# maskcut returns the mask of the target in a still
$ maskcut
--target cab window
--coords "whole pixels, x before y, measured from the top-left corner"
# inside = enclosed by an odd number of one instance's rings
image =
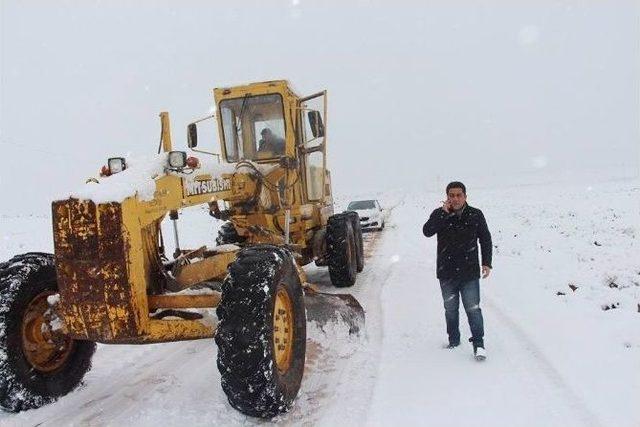
[[[285,133],[285,126],[282,97],[278,94],[268,94],[270,95],[248,96],[220,101],[220,107],[227,162],[234,162],[241,159],[260,160],[278,159],[286,153]]]

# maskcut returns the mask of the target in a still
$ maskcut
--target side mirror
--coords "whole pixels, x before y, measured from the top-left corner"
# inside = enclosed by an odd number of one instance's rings
[[[313,110],[308,112],[308,118],[312,133],[315,138],[322,137],[325,135],[325,131],[324,126],[320,112],[315,110]]]
[[[188,125],[188,148],[192,148],[197,146],[197,127],[196,123],[192,123]]]

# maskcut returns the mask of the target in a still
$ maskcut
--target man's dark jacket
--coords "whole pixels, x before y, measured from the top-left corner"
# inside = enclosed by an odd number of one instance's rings
[[[471,280],[480,278],[480,269],[478,259],[478,247],[477,243],[479,239],[482,255],[482,264],[491,268],[492,254],[492,240],[483,213],[478,209],[465,204],[460,218],[456,213],[447,213],[441,208],[434,210],[423,227],[423,235],[430,237],[437,233],[437,279],[452,279]]]

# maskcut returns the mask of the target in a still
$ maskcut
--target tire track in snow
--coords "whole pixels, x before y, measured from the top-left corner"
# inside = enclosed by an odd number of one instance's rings
[[[367,259],[364,271],[359,275],[357,284],[348,290],[361,304],[366,311],[365,326],[365,336],[351,357],[340,361],[340,381],[333,386],[333,395],[326,401],[326,405],[317,424],[329,426],[342,425],[362,425],[368,418],[379,367],[382,339],[384,332],[381,293],[393,271],[389,266],[381,252],[389,238],[394,234],[389,232],[396,227],[391,215],[396,207],[403,203],[404,196],[396,203],[385,211],[385,222],[391,220],[383,231],[373,231],[365,233],[363,238],[370,243],[364,248]]]
[[[301,391],[291,412],[277,418],[278,423],[310,425],[337,425],[353,424],[365,418],[367,406],[371,399],[362,393],[362,387],[357,387],[358,394],[349,392],[353,385],[363,381],[364,372],[368,374],[368,379],[372,382],[377,364],[371,358],[377,352],[371,352],[372,344],[381,341],[374,336],[380,331],[379,294],[380,281],[377,280],[379,273],[375,263],[376,250],[385,232],[374,231],[364,233],[364,251],[367,259],[364,270],[359,274],[355,285],[351,288],[339,289],[332,286],[327,268],[310,267],[307,272],[309,282],[316,284],[321,292],[334,293],[350,293],[359,301],[365,310],[365,321],[364,334],[359,337],[349,337],[346,327],[328,328],[326,334],[308,322],[308,351]],[[368,387],[368,394],[372,393],[372,387]],[[341,408],[346,403],[349,407]]]
[[[219,376],[215,367],[215,346],[212,340],[202,340],[194,343],[184,343],[152,344],[151,348],[116,346],[101,346],[102,353],[97,365],[107,362],[109,366],[98,366],[90,372],[85,381],[85,385],[54,403],[41,408],[16,414],[9,424],[18,426],[27,425],[55,426],[64,425],[153,425],[157,423],[158,414],[164,411],[169,411],[163,425],[179,425],[175,419],[176,412],[184,408],[177,402],[181,389],[188,388],[192,379],[202,374],[209,375],[212,383],[217,381],[219,386]],[[219,396],[222,404],[227,402],[222,390],[212,393],[208,390],[203,390],[202,397],[194,406],[202,406]],[[112,365],[109,360],[124,355],[118,364]],[[156,406],[153,401],[167,401],[164,406]],[[211,415],[212,420],[218,418],[221,414]],[[195,389],[201,385],[193,385]]]
[[[335,293],[350,293],[358,300],[365,310],[365,320],[364,335],[356,340],[349,340],[346,330],[333,330],[325,337],[319,337],[320,332],[312,330],[312,338],[308,343],[309,351],[301,391],[293,410],[278,419],[286,424],[292,423],[306,425],[359,425],[366,419],[378,367],[382,332],[382,311],[380,301],[381,290],[391,273],[391,269],[386,268],[378,260],[380,248],[393,224],[388,224],[384,231],[371,230],[363,233],[365,259],[365,269],[359,274],[355,285],[351,288],[337,289],[331,283],[327,268],[310,268],[307,272],[309,282],[316,284],[322,292]],[[393,211],[402,201],[386,209],[385,222],[389,220]]]
[[[602,425],[598,418],[589,408],[583,399],[567,384],[562,375],[544,355],[523,329],[499,307],[489,298],[484,297],[485,303],[491,310],[491,315],[495,315],[517,341],[520,345],[522,355],[532,362],[532,370],[543,375],[547,381],[555,390],[560,398],[564,399],[572,411],[584,426],[600,426]],[[531,373],[532,382],[536,382]],[[523,365],[519,360],[518,365]]]

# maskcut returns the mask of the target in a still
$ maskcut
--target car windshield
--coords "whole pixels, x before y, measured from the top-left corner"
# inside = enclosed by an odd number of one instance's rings
[[[354,201],[349,204],[347,209],[350,210],[356,210],[371,209],[375,208],[375,204],[373,200],[367,200],[363,201]]]
[[[255,96],[245,96],[240,98],[226,99],[220,102],[220,111],[227,162],[235,162],[241,159],[258,160],[278,159],[285,154],[285,128],[282,97],[278,94]]]

